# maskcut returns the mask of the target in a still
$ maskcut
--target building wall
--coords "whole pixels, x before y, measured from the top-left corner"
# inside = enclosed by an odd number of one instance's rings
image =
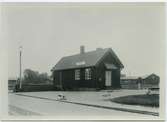
[[[124,79],[126,80],[121,80],[121,88],[126,89],[138,89],[137,79]]]
[[[143,90],[145,88],[154,88],[152,87],[156,88],[159,88],[159,84],[160,80],[159,76],[154,75],[150,75],[150,76],[144,79],[143,78],[142,85]]]
[[[55,71],[54,74],[54,85],[59,87],[60,88],[62,87],[63,89],[67,89],[71,90],[69,89],[85,88],[96,88],[96,84],[95,75],[94,76],[95,69],[92,67],[88,67],[91,68],[92,73],[91,73],[92,75],[90,76],[92,76],[90,80],[85,80],[85,69],[87,68],[80,68],[80,80],[75,80],[75,69],[65,70],[59,71]],[[60,79],[60,75],[61,73],[61,77]]]
[[[85,80],[85,68],[80,68],[81,72],[81,79],[79,80],[75,80],[75,69],[64,70],[60,71],[54,71],[54,82],[55,86],[61,87],[61,85],[62,85],[64,89],[70,89],[85,88],[89,88],[104,89],[105,87],[105,73],[106,69],[104,64],[107,63],[111,63],[115,64],[118,68],[119,69],[112,70],[112,87],[115,88],[120,88],[120,66],[119,66],[117,61],[113,58],[111,53],[107,53],[98,64],[94,67],[90,67],[92,71],[92,76],[91,80]],[[62,79],[60,78],[60,74],[61,72]]]
[[[103,59],[96,67],[96,75],[97,87],[102,88],[102,89],[105,88],[105,71],[107,71],[107,70],[104,64],[107,63],[111,64],[111,63],[118,67],[118,69],[114,69],[110,70],[112,71],[112,87],[114,88],[118,88],[122,87],[120,85],[120,74],[121,70],[120,72],[120,67],[117,62],[112,56],[111,53],[107,53],[103,58]]]
[[[59,87],[57,88],[61,88],[60,77],[60,71],[54,71],[53,74],[53,82],[54,86]]]
[[[141,89],[154,88],[158,88],[159,86],[159,81],[160,83],[159,79],[160,80],[158,76],[156,76],[152,77],[152,75],[144,79],[141,79]],[[121,87],[125,89],[139,89],[138,86],[138,80],[139,82],[138,78],[134,79],[125,79],[121,81]]]
[[[159,84],[160,78],[159,77],[155,75],[152,75],[144,79],[143,80],[143,84]]]
[[[116,69],[118,70],[114,70],[112,71],[113,75],[113,80],[112,78],[113,83],[113,87],[116,88],[121,88],[120,83],[120,69]]]

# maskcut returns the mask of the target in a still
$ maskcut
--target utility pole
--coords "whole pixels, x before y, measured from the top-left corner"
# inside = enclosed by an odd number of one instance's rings
[[[22,61],[21,63],[22,59],[21,61],[22,51],[22,46],[20,46],[19,49],[19,58],[20,70],[20,74],[19,78],[20,77],[19,87],[21,90],[22,86]]]

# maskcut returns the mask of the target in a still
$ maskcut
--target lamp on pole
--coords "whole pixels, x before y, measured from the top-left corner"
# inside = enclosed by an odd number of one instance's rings
[[[21,63],[22,59],[21,61],[22,51],[22,46],[20,46],[19,49],[19,63],[20,69],[19,80],[20,78],[19,86],[20,90],[22,87],[22,61]]]

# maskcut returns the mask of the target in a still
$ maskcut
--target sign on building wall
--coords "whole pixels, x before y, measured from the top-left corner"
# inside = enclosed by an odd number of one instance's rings
[[[78,66],[87,64],[84,62],[86,61],[80,61],[82,62],[76,62],[77,67]]]

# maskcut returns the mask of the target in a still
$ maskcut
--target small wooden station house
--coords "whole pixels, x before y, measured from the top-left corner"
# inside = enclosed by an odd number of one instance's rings
[[[85,52],[84,47],[85,46],[81,46],[80,49],[80,53],[75,55],[64,57],[53,67],[51,71],[52,71],[53,79],[55,87],[62,90],[69,90],[83,88],[104,89],[109,87],[110,88],[120,88],[120,74],[121,70],[124,66],[116,55],[111,48],[107,48],[103,49],[101,48],[97,48],[96,50],[88,52]]]

